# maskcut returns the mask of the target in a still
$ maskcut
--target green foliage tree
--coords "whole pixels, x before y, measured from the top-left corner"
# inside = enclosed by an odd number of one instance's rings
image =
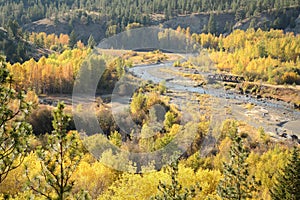
[[[119,58],[118,57],[115,61],[116,74],[119,80],[125,73],[125,68],[124,70],[125,63],[124,59]]]
[[[48,136],[48,144],[42,148],[38,149],[38,156],[40,160],[41,164],[41,169],[40,174],[35,177],[34,179],[30,179],[28,171],[28,167],[26,167],[26,173],[28,180],[28,186],[35,192],[49,199],[56,199],[61,200],[65,199],[69,196],[74,184],[74,180],[70,179],[78,166],[80,161],[82,157],[81,146],[75,132],[67,132],[67,127],[71,117],[64,113],[64,103],[59,103],[56,109],[53,113],[54,120],[53,121],[53,126],[54,130],[51,135]]]
[[[25,102],[24,98],[24,94],[21,92],[17,92],[12,88],[12,84],[13,80],[6,67],[3,56],[0,59],[0,185],[7,176],[7,174],[21,165],[27,153],[28,143],[28,138],[32,131],[32,129],[30,125],[24,121],[24,118],[27,117],[31,108],[29,103]]]
[[[21,37],[22,36],[22,32],[20,27],[17,21],[15,20],[9,20],[8,23],[7,28],[8,34],[10,39],[17,39]]]
[[[140,93],[135,93],[132,98],[132,101],[130,105],[130,109],[132,113],[133,114],[137,114],[137,115],[141,112],[142,112],[144,107],[146,98],[145,98],[144,94]]]
[[[70,33],[70,34],[68,46],[69,46],[69,48],[73,49],[75,46],[77,42],[77,36],[74,30]]]
[[[238,21],[239,21],[245,18],[246,14],[244,8],[239,8],[236,12],[235,16],[235,20]]]
[[[223,165],[224,168],[223,177],[218,186],[217,191],[219,195],[222,199],[228,199],[232,200],[233,199],[240,200],[245,199],[252,198],[252,192],[254,192],[256,188],[255,187],[257,183],[255,182],[254,177],[249,177],[249,168],[248,164],[246,160],[249,154],[249,153],[244,146],[243,139],[237,135],[237,131],[231,133],[231,137],[232,143],[230,150],[230,159],[229,163],[224,162]]]
[[[208,33],[212,33],[212,34],[216,33],[217,29],[217,26],[214,14],[210,14],[209,20],[208,22],[207,29]]]
[[[181,184],[179,183],[178,179],[178,175],[179,169],[178,171],[179,160],[176,160],[167,168],[168,172],[168,174],[171,178],[171,184],[167,184],[162,182],[163,181],[159,181],[158,190],[159,190],[161,194],[159,194],[153,197],[150,198],[153,200],[184,200],[191,199],[196,196],[196,191],[195,187],[185,188],[183,189]]]
[[[165,116],[164,125],[166,129],[170,129],[172,127],[176,120],[175,116],[172,112],[168,111]]]
[[[118,29],[117,25],[112,25],[108,27],[106,31],[106,36],[109,37],[110,37],[118,33]]]
[[[88,40],[88,47],[92,49],[96,46],[96,42],[92,34],[91,34]]]
[[[121,147],[122,143],[122,135],[117,131],[115,131],[111,133],[109,137],[109,139],[111,142],[112,143],[118,147]]]
[[[270,191],[272,199],[277,200],[285,199],[286,200],[296,200],[300,199],[300,195],[299,191],[300,185],[300,158],[299,149],[298,147],[294,147],[293,151],[292,151],[290,156],[286,165],[282,170],[277,173],[277,175],[274,187]]]

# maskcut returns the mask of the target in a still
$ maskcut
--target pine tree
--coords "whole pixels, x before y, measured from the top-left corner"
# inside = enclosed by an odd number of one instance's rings
[[[214,14],[210,14],[209,20],[208,22],[207,29],[208,33],[212,33],[212,34],[216,33],[217,29],[216,21],[215,18]]]
[[[73,30],[70,35],[69,39],[69,43],[68,44],[69,48],[73,49],[77,42],[77,36],[74,30]]]
[[[96,41],[94,39],[93,35],[91,34],[88,40],[88,47],[92,49],[96,46]]]
[[[250,22],[249,26],[249,30],[251,28],[255,28],[256,23],[257,25],[255,18],[253,18]]]
[[[28,138],[32,131],[31,126],[23,120],[28,115],[31,108],[29,104],[24,101],[24,93],[17,93],[12,87],[12,83],[13,81],[6,67],[6,63],[4,62],[4,58],[0,57],[0,184],[7,177],[8,173],[20,166],[25,158],[28,146]]]
[[[54,130],[51,135],[48,136],[48,144],[42,148],[38,149],[38,156],[40,160],[41,164],[41,173],[31,180],[29,176],[29,170],[26,166],[26,174],[29,182],[28,186],[35,192],[49,199],[56,199],[61,200],[65,199],[69,196],[75,181],[71,180],[72,175],[78,166],[80,161],[82,157],[81,146],[75,132],[67,132],[67,127],[71,118],[63,112],[64,108],[64,104],[59,103],[56,109],[53,114],[54,118],[53,123],[52,121]]]
[[[235,14],[235,20],[238,21],[243,20],[245,18],[246,14],[244,8],[238,8]]]
[[[235,133],[231,134],[231,139],[233,143],[230,150],[230,159],[229,163],[223,163],[224,170],[223,175],[224,173],[224,178],[220,182],[218,186],[217,191],[219,195],[222,199],[239,200],[247,199],[248,198],[253,198],[251,193],[255,191],[255,187],[256,183],[253,178],[249,177],[248,165],[246,162],[247,156],[248,158],[249,152],[245,148],[241,137],[237,135],[237,130]]]
[[[54,24],[57,25],[59,24],[59,20],[57,12],[55,14],[54,20]]]
[[[179,164],[179,160],[176,160],[167,168],[169,176],[171,177],[171,184],[167,184],[160,181],[159,180],[158,190],[162,193],[151,198],[153,200],[186,200],[195,197],[195,188],[193,187],[189,188],[185,188],[183,189],[181,184],[179,183],[178,178],[178,174],[179,170],[178,166]]]
[[[8,23],[8,28],[7,26],[9,38],[12,39],[18,39],[22,36],[22,32],[20,27],[17,21],[15,20],[9,20]]]
[[[272,199],[277,200],[285,199],[286,200],[299,200],[300,198],[300,194],[299,190],[300,186],[300,159],[299,148],[295,147],[294,148],[286,165],[282,170],[278,172],[275,183],[274,187],[270,190]]]

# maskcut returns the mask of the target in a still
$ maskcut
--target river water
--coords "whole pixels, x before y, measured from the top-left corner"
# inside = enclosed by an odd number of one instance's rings
[[[231,91],[227,91],[223,88],[217,88],[209,84],[203,87],[195,86],[195,82],[174,72],[179,72],[178,68],[174,67],[172,62],[158,64],[137,66],[129,69],[129,72],[135,76],[140,78],[157,84],[164,81],[167,88],[172,91],[203,94],[207,94],[219,99],[222,104],[231,105],[237,116],[234,116],[239,119],[246,119],[248,110],[242,110],[241,108],[233,105],[238,105],[250,103],[255,104],[257,112],[256,115],[262,114],[263,117],[257,116],[253,118],[256,120],[248,120],[250,125],[257,127],[262,126],[267,131],[274,133],[274,137],[278,138],[278,135],[285,131],[291,135],[296,135],[300,137],[300,126],[297,125],[300,123],[300,112],[292,108],[290,104],[284,102],[264,99],[258,99],[249,95],[241,95]],[[207,73],[200,72],[200,74],[206,77]],[[265,114],[270,115],[266,118]]]

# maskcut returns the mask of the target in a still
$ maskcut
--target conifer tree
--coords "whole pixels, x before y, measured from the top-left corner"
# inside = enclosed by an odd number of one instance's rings
[[[78,166],[80,161],[82,157],[81,146],[75,132],[67,132],[67,127],[70,121],[70,117],[64,113],[64,103],[59,103],[56,109],[53,114],[54,118],[53,123],[52,121],[54,130],[51,135],[48,136],[48,143],[45,147],[38,149],[38,157],[41,163],[41,170],[40,174],[35,177],[31,180],[28,172],[29,170],[26,166],[26,173],[28,180],[30,188],[35,192],[49,199],[55,199],[62,200],[68,198],[73,187],[74,182],[75,181],[71,180],[72,175]]]
[[[30,104],[24,101],[24,94],[16,92],[12,87],[13,80],[8,71],[6,67],[6,63],[4,62],[4,58],[0,57],[0,185],[8,175],[7,174],[21,165],[26,155],[28,146],[28,138],[32,131],[32,129],[30,125],[23,120],[29,114],[30,108]]]
[[[191,199],[196,196],[195,195],[195,189],[194,187],[186,188],[183,189],[181,184],[180,184],[178,180],[178,176],[179,168],[178,169],[179,160],[176,160],[167,168],[169,176],[171,177],[171,184],[167,184],[162,182],[163,181],[159,181],[158,190],[162,193],[151,198],[153,200],[184,200]]]
[[[208,22],[207,29],[208,33],[212,33],[212,34],[216,33],[217,29],[217,26],[214,14],[210,14],[209,20]]]
[[[247,156],[248,158],[249,153],[244,146],[243,139],[238,135],[236,130],[235,133],[231,134],[232,145],[230,151],[230,159],[229,163],[223,163],[224,170],[223,174],[223,178],[220,182],[217,189],[218,195],[223,199],[237,200],[241,200],[249,198],[252,198],[252,192],[254,192],[256,183],[253,178],[249,177],[248,165],[246,162]]]
[[[77,42],[77,36],[74,30],[70,33],[70,34],[68,46],[69,46],[69,48],[73,49]]]
[[[92,34],[91,34],[88,40],[88,47],[92,49],[96,46],[96,42]]]
[[[282,170],[278,172],[275,183],[274,187],[271,190],[271,195],[272,199],[277,200],[285,199],[286,200],[299,200],[300,198],[300,194],[299,190],[300,186],[300,160],[299,149],[298,147],[294,147],[293,151],[292,151],[290,156],[286,165]]]

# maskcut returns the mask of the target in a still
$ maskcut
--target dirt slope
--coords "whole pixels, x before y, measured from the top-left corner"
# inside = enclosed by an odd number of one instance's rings
[[[70,34],[73,29],[77,35],[78,40],[81,40],[86,43],[91,33],[96,41],[101,41],[105,36],[106,27],[104,22],[95,23],[91,22],[86,23],[82,23],[78,21],[74,21],[73,26],[70,26],[68,22],[63,20],[61,20],[56,24],[55,25],[54,20],[48,19],[44,19],[28,24],[23,27],[23,29],[28,31],[31,32],[44,32],[48,34],[52,34],[53,33],[57,35],[62,34],[60,33],[66,34]]]

